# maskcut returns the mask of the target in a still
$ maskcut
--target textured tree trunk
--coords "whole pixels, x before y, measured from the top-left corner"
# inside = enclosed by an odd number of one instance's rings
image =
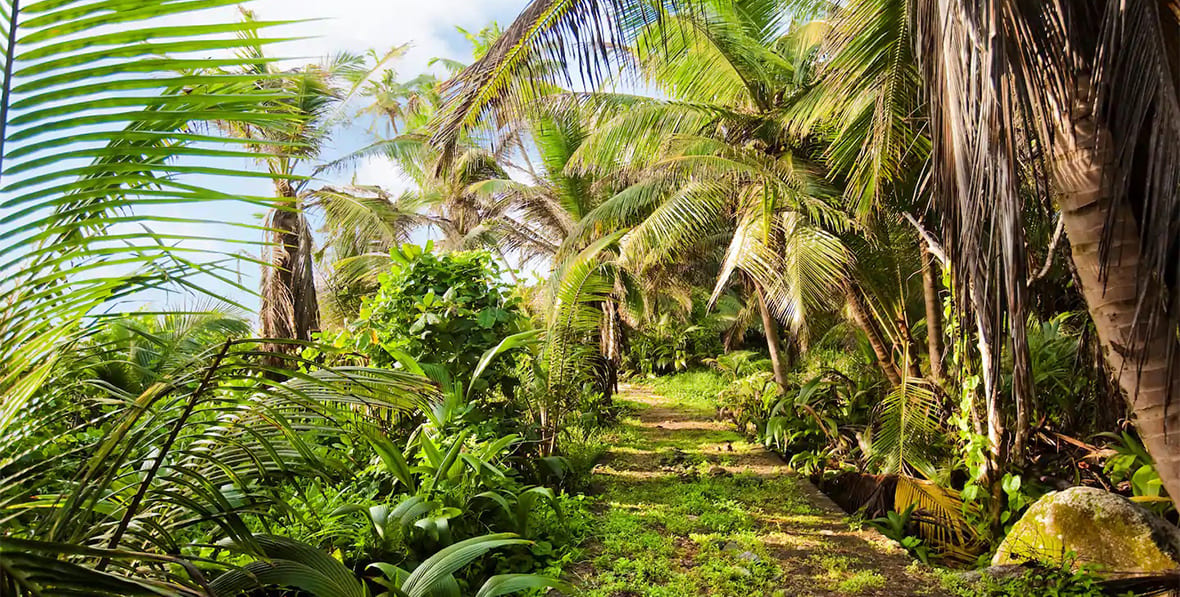
[[[929,355],[930,376],[937,383],[941,384],[944,379],[942,361],[944,351],[942,321],[942,302],[940,294],[940,278],[934,256],[930,252],[928,244],[924,239],[921,243],[921,254],[928,351]]]
[[[860,297],[852,283],[848,282],[844,286],[847,305],[853,321],[866,335],[873,351],[877,358],[879,366],[892,385],[899,386],[902,382],[899,370],[893,359],[891,348],[887,345],[874,323],[867,313]]]
[[[264,248],[264,262],[260,292],[261,297],[260,316],[261,335],[266,338],[309,341],[319,326],[319,312],[312,266],[312,245],[311,232],[290,186],[286,181],[278,181],[275,185],[280,197],[288,198],[291,209],[272,209],[267,219],[268,235],[268,246]],[[293,344],[271,343],[264,346],[264,350],[277,354],[267,359],[269,365],[280,368],[291,368],[282,355],[296,355],[302,348]]]
[[[764,332],[776,382],[784,393],[787,391],[786,367],[781,348],[778,322],[770,311],[766,302],[764,293],[760,285],[755,284],[755,290],[763,325]]]
[[[600,354],[606,367],[603,391],[605,399],[608,403],[618,388],[618,371],[621,365],[622,356],[621,319],[618,312],[618,305],[613,301],[608,300],[602,303],[603,322],[600,328]]]
[[[977,348],[980,356],[980,374],[984,397],[986,426],[989,450],[987,466],[983,473],[985,484],[990,484],[994,492],[998,491],[999,472],[1007,459],[1006,446],[1006,427],[1002,409],[1001,398],[995,373],[998,369],[996,362],[997,356],[994,344],[994,329],[990,320],[980,314],[980,308],[975,308]],[[999,511],[995,510],[993,520],[998,519]],[[1000,502],[993,503],[993,508],[998,507]],[[997,498],[1003,494],[997,493]]]
[[[896,322],[901,341],[903,342],[906,350],[905,359],[905,365],[908,376],[912,379],[921,379],[924,377],[920,367],[920,352],[916,341],[910,331],[908,323],[904,318],[904,313]]]
[[[1028,340],[1028,284],[1024,219],[1022,211],[1022,200],[1014,189],[1010,189],[1000,200],[996,223],[1002,242],[1008,249],[1000,251],[1004,274],[1004,297],[1007,309],[1010,341],[1009,347],[1012,364],[1012,390],[1015,414],[1011,427],[1012,445],[1008,456],[1018,467],[1024,465],[1025,449],[1029,432],[1030,413],[1035,403],[1035,386]],[[1014,159],[1005,163],[1013,163]]]
[[[1140,279],[1140,232],[1131,206],[1113,202],[1105,176],[1106,167],[1114,161],[1107,134],[1099,129],[1092,115],[1078,109],[1071,128],[1060,130],[1054,151],[1053,168],[1065,228],[1071,247],[1073,262],[1108,365],[1132,409],[1141,438],[1154,460],[1164,487],[1174,499],[1180,498],[1180,407],[1169,405],[1170,391],[1180,388],[1180,368],[1175,361],[1178,350],[1176,334],[1166,322],[1163,293],[1155,280]],[[1102,242],[1105,235],[1109,256],[1103,268]]]

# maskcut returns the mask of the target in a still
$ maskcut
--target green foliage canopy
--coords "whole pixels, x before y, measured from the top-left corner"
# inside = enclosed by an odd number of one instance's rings
[[[380,274],[378,291],[363,301],[359,319],[331,340],[337,348],[352,351],[367,358],[372,366],[393,367],[407,356],[422,364],[442,366],[453,379],[468,380],[486,351],[494,347],[505,337],[521,331],[524,319],[518,307],[520,301],[501,278],[502,270],[487,252],[459,252],[436,254],[428,243],[425,248],[407,244],[391,252],[394,264],[389,272]],[[494,382],[501,380],[494,374],[484,377]]]

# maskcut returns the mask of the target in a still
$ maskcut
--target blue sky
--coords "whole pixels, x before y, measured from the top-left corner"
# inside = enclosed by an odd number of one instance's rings
[[[273,55],[292,58],[294,63],[313,62],[322,56],[341,51],[362,52],[372,49],[382,53],[394,46],[409,43],[411,48],[404,58],[391,65],[404,80],[429,70],[443,76],[441,69],[427,66],[431,58],[442,57],[468,62],[472,49],[457,26],[475,32],[495,19],[506,26],[526,4],[527,0],[335,0],[257,0],[246,5],[262,20],[316,20],[285,28],[284,33],[291,36],[315,36],[310,39],[274,46],[270,51]],[[262,232],[245,228],[218,225],[206,226],[178,224],[171,229],[154,231],[201,235],[210,239],[197,242],[203,248],[232,252],[247,250],[256,253],[258,248],[231,242],[257,240]],[[380,185],[395,193],[409,186],[395,167],[383,159],[374,159],[359,165],[356,171],[327,177],[327,183],[347,183],[353,180],[360,184]],[[375,137],[370,122],[357,122],[353,127],[337,132],[322,158],[328,160],[370,143]],[[209,218],[243,224],[261,224],[261,209],[235,204],[215,207],[216,214],[195,214],[178,207],[166,215],[191,218]],[[269,196],[272,188],[265,180],[236,180],[228,184],[233,192],[244,195]],[[256,288],[259,270],[256,265],[242,261],[238,278],[243,286]],[[226,285],[223,296],[255,311],[257,298]],[[153,306],[167,305],[177,307],[193,303],[192,298],[173,296],[163,300],[152,296]],[[258,164],[243,160],[241,168],[259,170]],[[218,19],[237,18],[229,10]],[[225,182],[217,187],[227,191]]]

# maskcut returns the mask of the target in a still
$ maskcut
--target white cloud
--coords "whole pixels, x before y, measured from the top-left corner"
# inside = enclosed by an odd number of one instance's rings
[[[360,185],[376,185],[396,196],[412,187],[412,182],[406,177],[395,163],[383,156],[375,156],[364,160],[355,170],[355,182]]]
[[[527,4],[527,0],[334,0],[326,3],[321,0],[257,0],[247,5],[263,20],[326,19],[296,26],[288,31],[318,36],[283,47],[289,52],[293,51],[310,58],[341,50],[360,52],[369,49],[382,51],[407,42],[412,43],[412,50],[397,66],[399,72],[407,74],[422,73],[431,57],[444,57],[468,61],[471,55],[467,43],[453,28],[458,25],[474,32],[495,18],[505,25]]]

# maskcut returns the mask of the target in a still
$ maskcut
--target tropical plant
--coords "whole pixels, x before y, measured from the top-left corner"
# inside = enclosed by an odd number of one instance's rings
[[[317,596],[368,597],[372,595],[365,583],[339,562],[316,548],[280,537],[260,536],[265,558],[219,576],[209,584],[215,595],[237,595],[257,588],[268,587],[295,588]],[[445,547],[409,571],[388,563],[374,563],[369,567],[379,574],[370,580],[389,589],[377,595],[392,597],[424,597],[436,595],[461,595],[461,589],[454,574],[488,552],[502,547],[529,543],[510,534],[495,534],[476,537]],[[474,595],[478,597],[493,597],[548,587],[564,588],[568,585],[557,580],[529,574],[495,575],[486,581]]]
[[[488,552],[501,547],[529,543],[508,533],[472,538],[443,549],[410,571],[388,565],[376,564],[372,566],[383,574],[386,578],[374,580],[390,590],[383,594],[392,597],[423,597],[440,594],[459,595],[459,587],[453,576],[455,571]],[[524,591],[551,587],[567,591],[572,589],[568,584],[558,580],[530,574],[493,575],[475,593],[475,597],[495,597]]]
[[[917,80],[930,99],[932,204],[941,223],[941,244],[913,217],[929,255],[939,254],[951,271],[957,306],[975,315],[957,330],[974,332],[988,446],[988,478],[998,490],[999,470],[1010,452],[1017,463],[1023,459],[1036,397],[1025,327],[1029,312],[1025,214],[1035,203],[1060,205],[1062,229],[1070,238],[1077,275],[1109,363],[1137,416],[1145,443],[1159,459],[1176,452],[1166,431],[1178,411],[1170,409],[1177,320],[1170,244],[1175,185],[1169,183],[1180,111],[1171,92],[1174,74],[1159,62],[1178,25],[1175,12],[1150,3],[1089,2],[1045,7],[1042,3],[930,1],[913,4],[902,2],[852,3],[844,13],[854,31],[834,60],[832,88],[858,91],[846,113],[854,115],[835,139],[849,139],[834,155],[876,156],[844,161],[858,181],[887,181],[895,190],[902,179],[890,176],[907,158],[890,139],[921,138],[904,119]],[[585,32],[613,28],[624,41],[640,40],[650,32],[656,42],[647,45],[668,72],[686,72],[688,28],[725,43],[774,28],[734,28],[722,17],[694,30],[683,25],[696,14],[713,9],[708,3],[669,3],[647,11],[641,3],[537,2],[532,3],[485,56],[455,80],[436,141],[449,148],[459,132],[489,115],[513,110],[529,83],[521,74],[534,62],[581,53],[575,63],[614,64],[606,42]],[[764,60],[728,63],[747,76],[731,80],[722,76],[680,78],[678,91],[705,88],[737,107],[735,91],[759,79],[739,66],[754,63],[768,73],[776,63],[760,44]],[[1010,335],[1013,342],[1013,409],[1005,408],[1000,396],[1001,349]],[[788,13],[782,5],[739,3],[747,14],[775,18]],[[1180,484],[1180,459],[1159,460],[1164,486]],[[1136,96],[1125,101],[1109,91],[1136,83],[1143,72],[1155,73]],[[879,183],[853,185],[855,196],[878,198]],[[749,87],[751,100],[768,99],[759,89],[783,90],[784,86]],[[927,313],[933,316],[935,300],[927,299]],[[914,61],[905,60],[907,38]]]
[[[762,370],[734,380],[717,398],[719,413],[731,421],[741,432],[748,432],[752,426],[755,435],[763,435],[766,430],[766,423],[772,410],[780,396],[780,388],[776,385],[772,372]]]
[[[266,263],[261,284],[262,306],[260,316],[261,332],[266,337],[307,341],[319,327],[319,311],[314,280],[312,234],[303,212],[309,179],[300,179],[299,166],[317,155],[327,136],[327,122],[344,93],[340,88],[342,70],[360,68],[356,57],[343,55],[291,72],[281,72],[264,52],[264,44],[253,28],[242,28],[241,61],[232,69],[212,67],[207,74],[236,81],[227,92],[239,92],[232,87],[251,87],[271,90],[281,98],[265,106],[273,113],[287,116],[273,127],[262,121],[221,120],[217,124],[229,135],[242,139],[266,166],[271,176],[276,199],[266,218],[268,237],[262,260]],[[290,344],[274,344],[270,349],[277,353],[298,352],[298,346]],[[246,23],[256,22],[255,14],[243,8],[242,14]]]
[[[489,254],[480,252],[456,252],[437,254],[429,243],[424,247],[406,244],[390,252],[391,268],[379,276],[379,287],[362,301],[357,320],[350,322],[347,328],[325,334],[323,338],[341,350],[363,355],[367,363],[380,367],[391,367],[408,356],[423,366],[440,366],[454,380],[468,380],[498,387],[506,380],[502,371],[494,375],[489,372],[477,380],[472,378],[482,356],[506,337],[521,331],[523,323],[516,299],[501,278],[501,270]]]
[[[934,390],[925,381],[906,378],[900,385],[892,389],[878,407],[876,429],[872,436],[870,458],[875,461],[883,472],[919,476],[926,479],[937,478],[936,465],[938,457],[946,454],[942,430],[942,407]]]
[[[75,554],[77,563],[155,582],[197,582],[199,578],[173,577],[164,568],[131,569],[118,553],[173,554],[173,559],[197,555],[185,538],[194,526],[249,548],[257,546],[247,521],[282,499],[278,486],[280,480],[345,474],[347,456],[319,445],[331,434],[372,424],[352,409],[363,406],[368,413],[382,410],[421,411],[433,390],[425,378],[400,372],[354,368],[280,372],[289,380],[276,384],[265,377],[275,369],[264,363],[270,353],[257,350],[258,340],[229,338],[196,351],[171,350],[148,360],[139,344],[166,348],[175,336],[140,329],[133,338],[96,336],[97,346],[81,341],[50,375],[30,408],[0,438],[4,451],[2,500],[10,514],[4,521],[9,530],[33,534],[46,546],[92,546],[110,551]],[[26,572],[17,568],[10,580],[23,591],[56,586],[24,583]]]
[[[888,538],[895,541],[920,561],[924,563],[930,563],[930,551],[928,546],[923,544],[922,539],[909,533],[916,504],[911,504],[901,513],[890,511],[884,516],[867,521]]]
[[[768,370],[769,364],[762,355],[753,351],[742,350],[732,352],[709,359],[706,361],[730,380],[735,380],[760,371]]]
[[[150,289],[177,289],[214,294],[216,285],[237,286],[229,272],[236,256],[205,252],[186,243],[197,235],[173,232],[175,224],[202,225],[210,220],[167,216],[160,207],[230,201],[267,206],[266,200],[218,191],[213,180],[251,176],[225,161],[255,155],[248,142],[218,133],[214,123],[279,129],[298,126],[298,118],[267,107],[298,100],[297,91],[279,86],[256,87],[231,71],[247,68],[253,36],[274,23],[210,23],[180,27],[170,24],[223,1],[177,3],[149,2],[123,7],[101,2],[4,3],[3,78],[0,108],[3,150],[5,260],[3,266],[0,365],[0,432],[4,546],[0,588],[5,594],[168,594],[192,592],[201,577],[178,544],[178,530],[201,522],[253,546],[241,520],[251,505],[271,499],[263,480],[294,473],[317,474],[331,467],[306,447],[305,430],[322,425],[335,405],[365,402],[395,408],[410,408],[430,391],[417,378],[384,372],[315,370],[278,385],[260,376],[276,369],[260,365],[256,342],[229,338],[211,345],[182,329],[156,330],[126,323],[107,327],[120,302]],[[70,435],[65,449],[54,450],[61,432]]]
[[[266,109],[291,116],[292,126],[271,127],[263,123],[244,123],[234,120],[218,122],[229,134],[247,141],[270,174],[276,197],[264,223],[269,233],[262,260],[267,263],[261,281],[260,326],[264,337],[308,341],[320,327],[320,311],[314,272],[315,248],[306,212],[317,207],[323,210],[327,224],[335,232],[329,240],[338,253],[361,232],[372,232],[375,228],[398,239],[406,237],[407,220],[416,221],[411,215],[396,209],[399,218],[388,213],[393,207],[383,194],[362,189],[316,188],[310,176],[324,167],[309,172],[308,163],[317,159],[334,128],[338,126],[348,101],[364,88],[372,89],[372,80],[390,61],[404,54],[404,46],[396,47],[382,57],[374,52],[365,57],[341,52],[314,64],[283,71],[264,52],[264,45],[257,34],[247,29],[242,57],[246,65],[233,71],[218,70],[213,72],[246,79],[239,84],[286,91],[287,101],[274,101]],[[291,353],[299,351],[298,343],[272,344],[271,351]],[[250,10],[242,9],[245,22],[257,20]]]
[[[1168,509],[1170,500],[1162,496],[1162,482],[1150,455],[1139,440],[1126,430],[1119,434],[1103,433],[1098,436],[1110,439],[1116,455],[1108,458],[1104,465],[1104,470],[1113,482],[1127,484],[1130,488],[1133,499],[1153,505],[1160,509]]]
[[[939,101],[930,107],[934,149],[933,188],[942,215],[946,251],[961,285],[965,305],[994,322],[1002,312],[1010,325],[981,328],[981,342],[999,346],[1008,336],[1023,351],[1027,277],[1025,232],[1020,214],[1028,196],[1019,186],[1022,175],[1032,175],[1038,199],[1057,202],[1082,291],[1109,364],[1134,412],[1141,437],[1156,461],[1163,485],[1173,494],[1180,490],[1180,459],[1176,436],[1167,432],[1180,419],[1172,395],[1180,369],[1174,365],[1177,317],[1172,239],[1178,188],[1171,183],[1180,110],[1173,93],[1177,76],[1159,62],[1180,24],[1174,11],[1149,2],[1122,3],[1097,1],[1048,6],[1036,3],[992,2],[976,5],[959,2],[924,3],[916,12],[916,44],[925,85]],[[1027,389],[1016,380],[1016,426],[1021,426],[1029,408],[1020,401]],[[985,363],[985,393],[995,392],[992,377],[997,363]],[[1022,161],[1033,146],[1044,152],[1042,160]],[[979,292],[989,282],[1002,293]],[[1134,93],[1113,93],[1140,82]],[[995,64],[994,69],[971,68],[979,64]],[[966,39],[988,40],[979,45]]]
[[[670,313],[664,313],[656,319],[642,322],[628,339],[628,351],[625,358],[625,365],[631,370],[645,375],[664,374],[684,371],[693,366],[699,366],[721,351],[720,333],[710,327],[709,322],[694,323],[677,321]]]

